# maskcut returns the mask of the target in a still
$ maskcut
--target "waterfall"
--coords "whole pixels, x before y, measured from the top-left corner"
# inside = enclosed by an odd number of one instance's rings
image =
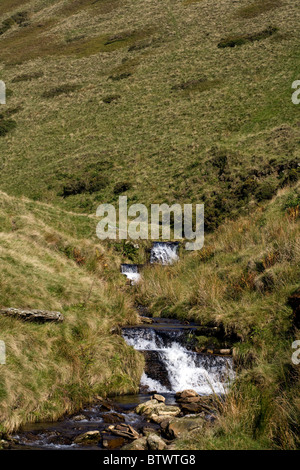
[[[188,350],[184,344],[186,341],[185,333],[181,330],[169,328],[169,330],[152,328],[127,328],[123,330],[123,336],[127,343],[132,346],[137,350],[144,351],[146,360],[146,368],[141,380],[141,385],[146,386],[151,390],[155,390],[160,393],[174,393],[188,389],[193,389],[201,395],[207,395],[212,393],[221,394],[225,393],[229,383],[234,377],[232,358],[219,356],[208,355],[196,353]]]
[[[178,260],[178,242],[154,242],[151,250],[150,259],[150,264],[157,263],[164,265],[172,264]]]
[[[138,267],[138,265],[134,264],[121,264],[121,273],[125,275],[130,280],[132,284],[136,284],[139,280],[140,279],[140,275]]]

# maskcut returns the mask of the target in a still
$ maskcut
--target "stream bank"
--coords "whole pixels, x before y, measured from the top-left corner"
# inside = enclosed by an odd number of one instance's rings
[[[186,325],[178,321],[172,321],[165,319],[149,319],[148,323],[123,328],[122,333],[126,343],[145,355],[145,370],[141,379],[140,393],[136,395],[127,395],[113,399],[105,399],[98,397],[94,405],[86,407],[74,415],[66,417],[54,423],[38,423],[26,425],[14,435],[8,445],[12,450],[28,449],[35,450],[56,449],[65,450],[88,449],[99,450],[153,448],[163,449],[172,445],[172,441],[182,432],[199,426],[214,419],[215,407],[215,399],[222,400],[230,381],[234,376],[233,361],[230,356],[198,353],[194,351],[192,337],[200,326],[193,324]]]

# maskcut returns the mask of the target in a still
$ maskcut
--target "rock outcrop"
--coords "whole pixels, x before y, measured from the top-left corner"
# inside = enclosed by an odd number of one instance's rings
[[[159,381],[161,385],[162,385],[171,391],[171,384],[169,379],[169,375],[166,366],[162,360],[158,351],[145,350],[143,352],[145,359],[145,368],[144,370],[146,375],[151,379]]]

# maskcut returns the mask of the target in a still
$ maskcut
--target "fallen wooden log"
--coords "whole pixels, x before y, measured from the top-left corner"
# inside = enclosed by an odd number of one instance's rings
[[[28,309],[26,310],[14,308],[0,308],[0,314],[14,317],[19,318],[25,321],[44,322],[62,322],[64,318],[60,312],[40,310],[36,309]]]

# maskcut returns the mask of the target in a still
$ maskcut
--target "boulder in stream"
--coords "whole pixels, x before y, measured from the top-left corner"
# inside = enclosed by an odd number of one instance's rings
[[[181,407],[181,411],[185,414],[190,414],[203,412],[210,413],[216,408],[216,398],[211,395],[205,396],[201,396],[197,394],[194,390],[184,390],[186,391],[176,393],[176,400],[180,407]]]
[[[103,414],[102,418],[105,423],[113,424],[120,423],[124,421],[124,416],[119,413],[115,412],[110,412],[112,413]]]
[[[192,397],[199,397],[199,394],[194,390],[188,389],[181,392],[177,392],[175,396],[177,401],[179,401],[179,399],[184,399]]]
[[[143,352],[145,359],[145,368],[144,370],[147,377],[154,380],[158,381],[161,385],[170,390],[171,390],[171,384],[169,378],[168,370],[165,363],[162,359],[159,351],[151,350],[145,350],[141,352]]]
[[[153,322],[153,318],[143,316],[139,316],[139,323],[142,324],[152,324]]]
[[[162,427],[165,437],[172,440],[180,437],[184,434],[188,432],[189,433],[195,431],[199,431],[203,428],[205,421],[203,417],[196,416],[194,417],[190,417],[174,418],[167,420],[162,423]]]
[[[154,399],[158,401],[159,402],[160,402],[164,403],[165,401],[165,397],[159,394],[155,394],[150,398],[153,399]]]
[[[87,420],[87,417],[85,415],[81,414],[82,415],[77,415],[72,418],[72,420],[77,422],[85,420]]]
[[[179,407],[171,405],[167,405],[155,399],[150,400],[145,402],[139,405],[135,410],[137,414],[143,415],[154,422],[159,423],[166,417],[174,417],[179,415],[181,411]]]
[[[76,444],[85,445],[91,445],[98,444],[98,443],[100,440],[101,436],[99,431],[97,430],[93,430],[95,431],[89,431],[76,437],[74,441]]]

